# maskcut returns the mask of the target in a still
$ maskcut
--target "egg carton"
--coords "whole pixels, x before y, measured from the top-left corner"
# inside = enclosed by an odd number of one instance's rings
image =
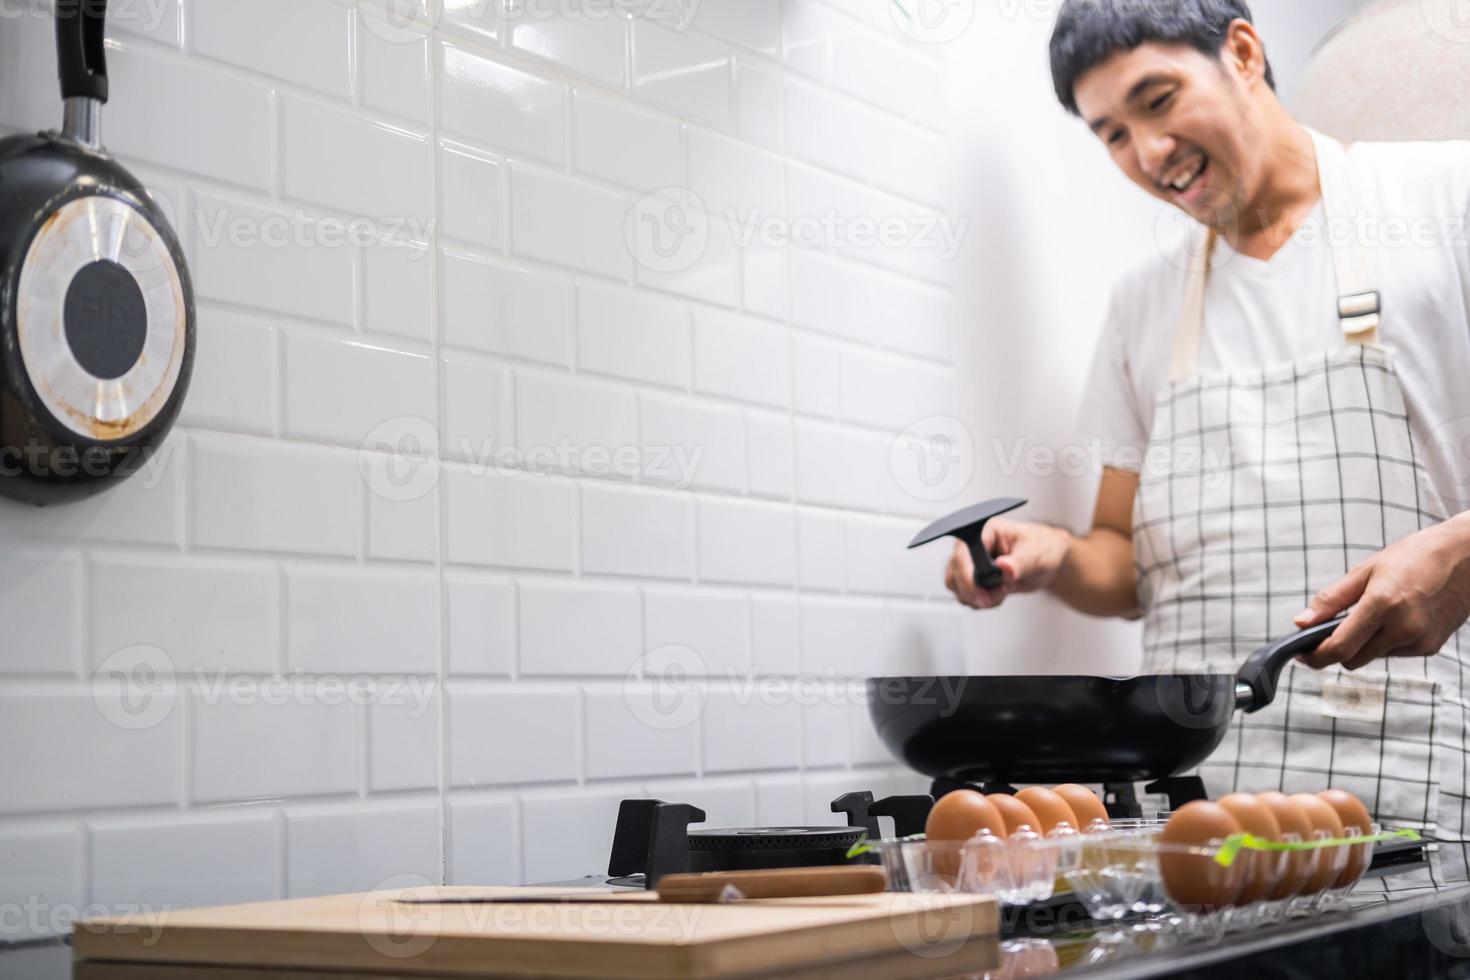
[[[1320,831],[1311,841],[1287,834],[1277,843],[1242,834],[1200,846],[1163,843],[1159,838],[1163,819],[1100,821],[1081,833],[1063,825],[1044,837],[1024,828],[1005,839],[984,832],[965,842],[929,841],[921,835],[858,845],[879,854],[894,891],[991,893],[1007,905],[1026,906],[1069,893],[1095,920],[1106,922],[1145,917],[1161,919],[1183,931],[1216,933],[1266,925],[1286,918],[1348,909],[1347,894],[1368,870],[1377,842],[1413,835],[1412,831],[1383,832],[1377,824],[1361,835],[1354,827],[1337,839]]]

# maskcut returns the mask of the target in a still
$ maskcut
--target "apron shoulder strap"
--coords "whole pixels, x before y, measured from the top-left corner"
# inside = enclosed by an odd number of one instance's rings
[[[1330,247],[1338,296],[1337,307],[1345,344],[1377,344],[1381,313],[1381,299],[1376,287],[1369,255],[1355,224],[1362,216],[1345,149],[1339,142],[1308,128],[1316,149],[1326,226],[1326,239]],[[1169,381],[1177,382],[1197,371],[1203,330],[1205,290],[1218,233],[1212,227],[1192,244],[1183,305],[1174,337]]]

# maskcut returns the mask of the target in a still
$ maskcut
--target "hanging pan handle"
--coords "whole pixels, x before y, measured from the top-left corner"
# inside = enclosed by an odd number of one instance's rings
[[[1267,645],[1253,652],[1238,672],[1236,687],[1236,707],[1250,713],[1263,709],[1274,701],[1280,674],[1288,663],[1299,656],[1312,652],[1338,628],[1347,617],[1346,612],[1336,618],[1303,630],[1286,638]]]
[[[108,100],[108,84],[104,43],[106,0],[56,0],[56,37],[61,95],[63,99],[84,98],[104,103]]]

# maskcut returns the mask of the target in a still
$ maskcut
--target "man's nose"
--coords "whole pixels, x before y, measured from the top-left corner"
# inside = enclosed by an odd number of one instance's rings
[[[1152,133],[1144,132],[1135,136],[1135,144],[1140,169],[1156,183],[1161,182],[1165,176],[1164,170],[1177,149],[1177,142],[1165,133]]]

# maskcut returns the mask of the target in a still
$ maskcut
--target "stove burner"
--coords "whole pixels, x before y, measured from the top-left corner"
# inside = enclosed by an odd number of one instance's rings
[[[723,828],[690,830],[688,834],[689,870],[694,872],[828,866],[846,863],[847,850],[863,836],[863,827],[774,827],[770,828]]]

